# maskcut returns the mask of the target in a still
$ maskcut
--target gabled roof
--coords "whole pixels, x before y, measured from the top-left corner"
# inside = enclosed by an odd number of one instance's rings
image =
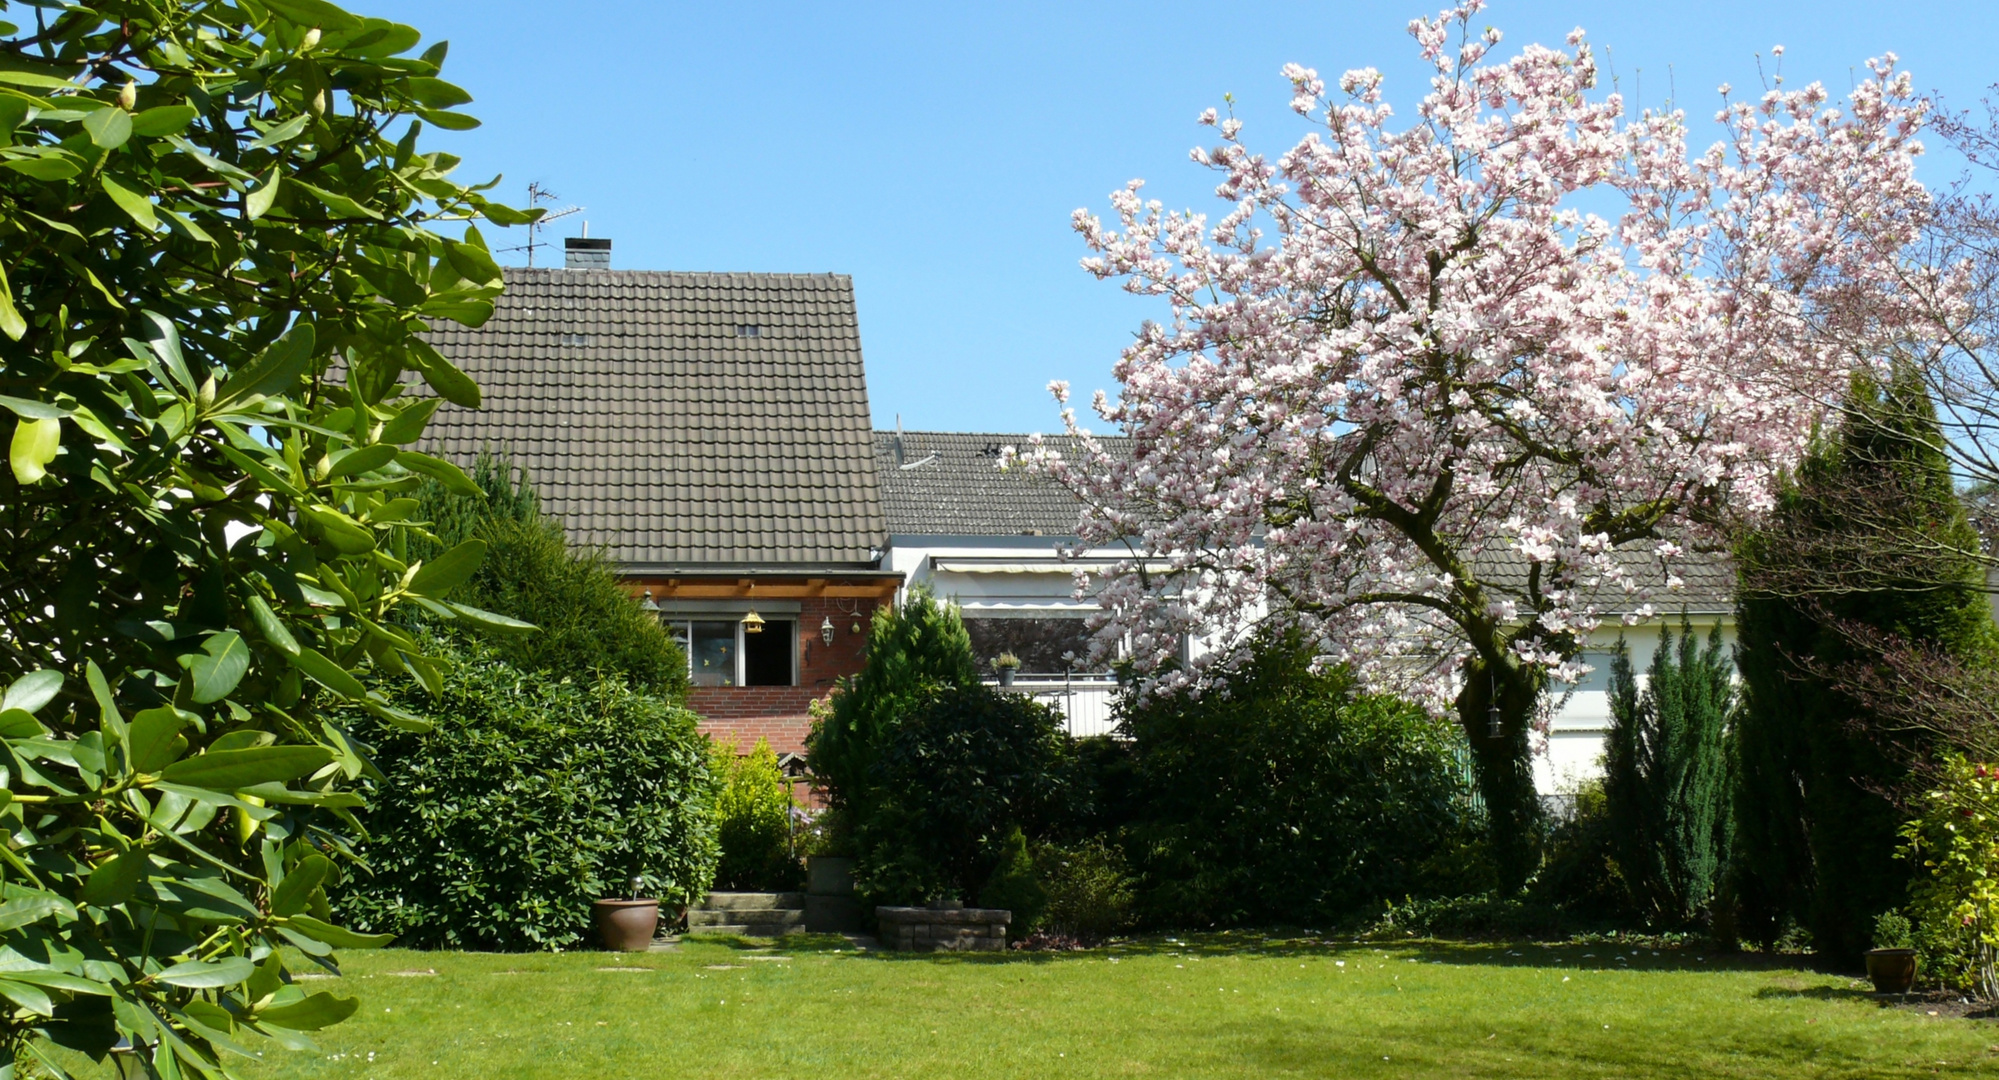
[[[998,466],[1001,449],[1009,445],[1025,451],[1030,437],[1014,434],[875,431],[874,458],[888,529],[891,534],[968,536],[1017,535],[1074,536],[1082,503],[1056,484],[1020,468],[1001,471]],[[1047,436],[1044,443],[1068,457],[1077,456],[1076,440],[1066,436]],[[1099,439],[1111,453],[1128,453],[1129,440],[1119,435]]]
[[[565,523],[573,540],[605,547],[610,557],[633,569],[864,568],[886,535],[870,443],[870,416],[852,284],[846,275],[734,274],[509,268],[493,317],[478,330],[441,322],[427,339],[478,382],[485,398],[480,411],[443,406],[426,436],[430,448],[466,466],[484,446],[506,450],[531,473],[547,509]]]

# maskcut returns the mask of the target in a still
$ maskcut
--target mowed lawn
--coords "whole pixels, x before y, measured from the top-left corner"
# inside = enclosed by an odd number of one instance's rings
[[[1076,953],[962,957],[859,953],[839,939],[758,943],[686,942],[675,953],[512,955],[388,951],[348,954],[344,978],[308,984],[362,997],[360,1013],[321,1035],[318,1054],[267,1050],[268,1061],[244,1070],[253,1077],[735,1077],[1039,1078],[1044,1077],[1698,1077],[1903,1077],[1999,1074],[1999,1025],[1877,1005],[1855,980],[1742,957],[1608,945],[1392,945],[1215,934]]]

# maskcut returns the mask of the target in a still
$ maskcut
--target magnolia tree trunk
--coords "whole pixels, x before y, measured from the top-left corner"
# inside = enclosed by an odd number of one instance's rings
[[[1471,751],[1475,782],[1486,811],[1489,842],[1502,891],[1510,892],[1522,886],[1538,867],[1544,826],[1541,804],[1533,782],[1529,742],[1539,692],[1533,682],[1516,668],[1495,681],[1488,667],[1474,666],[1456,700],[1456,712]],[[1500,730],[1496,736],[1491,733],[1490,707],[1496,690],[1500,712]]]

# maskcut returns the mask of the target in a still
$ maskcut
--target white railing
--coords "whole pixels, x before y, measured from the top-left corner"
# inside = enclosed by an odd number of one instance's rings
[[[1053,707],[1063,714],[1067,732],[1073,737],[1107,736],[1114,733],[1115,723],[1112,706],[1118,683],[1110,676],[1018,675],[1006,690],[1028,696]],[[987,679],[987,685],[998,686],[998,681]]]

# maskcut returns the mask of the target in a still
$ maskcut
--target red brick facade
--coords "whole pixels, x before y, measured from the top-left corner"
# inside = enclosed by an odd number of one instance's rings
[[[747,753],[761,737],[779,754],[804,752],[804,740],[810,726],[809,703],[828,695],[839,678],[860,671],[864,644],[873,611],[893,595],[894,582],[887,582],[882,598],[800,596],[797,616],[798,684],[790,687],[692,687],[687,704],[703,718],[702,730],[717,740],[734,744],[740,753]],[[811,585],[790,587],[760,580],[754,595],[781,598],[785,592],[806,591]],[[822,626],[829,618],[834,626],[832,644],[825,643]],[[652,586],[663,600],[665,585],[635,580],[634,586]]]

